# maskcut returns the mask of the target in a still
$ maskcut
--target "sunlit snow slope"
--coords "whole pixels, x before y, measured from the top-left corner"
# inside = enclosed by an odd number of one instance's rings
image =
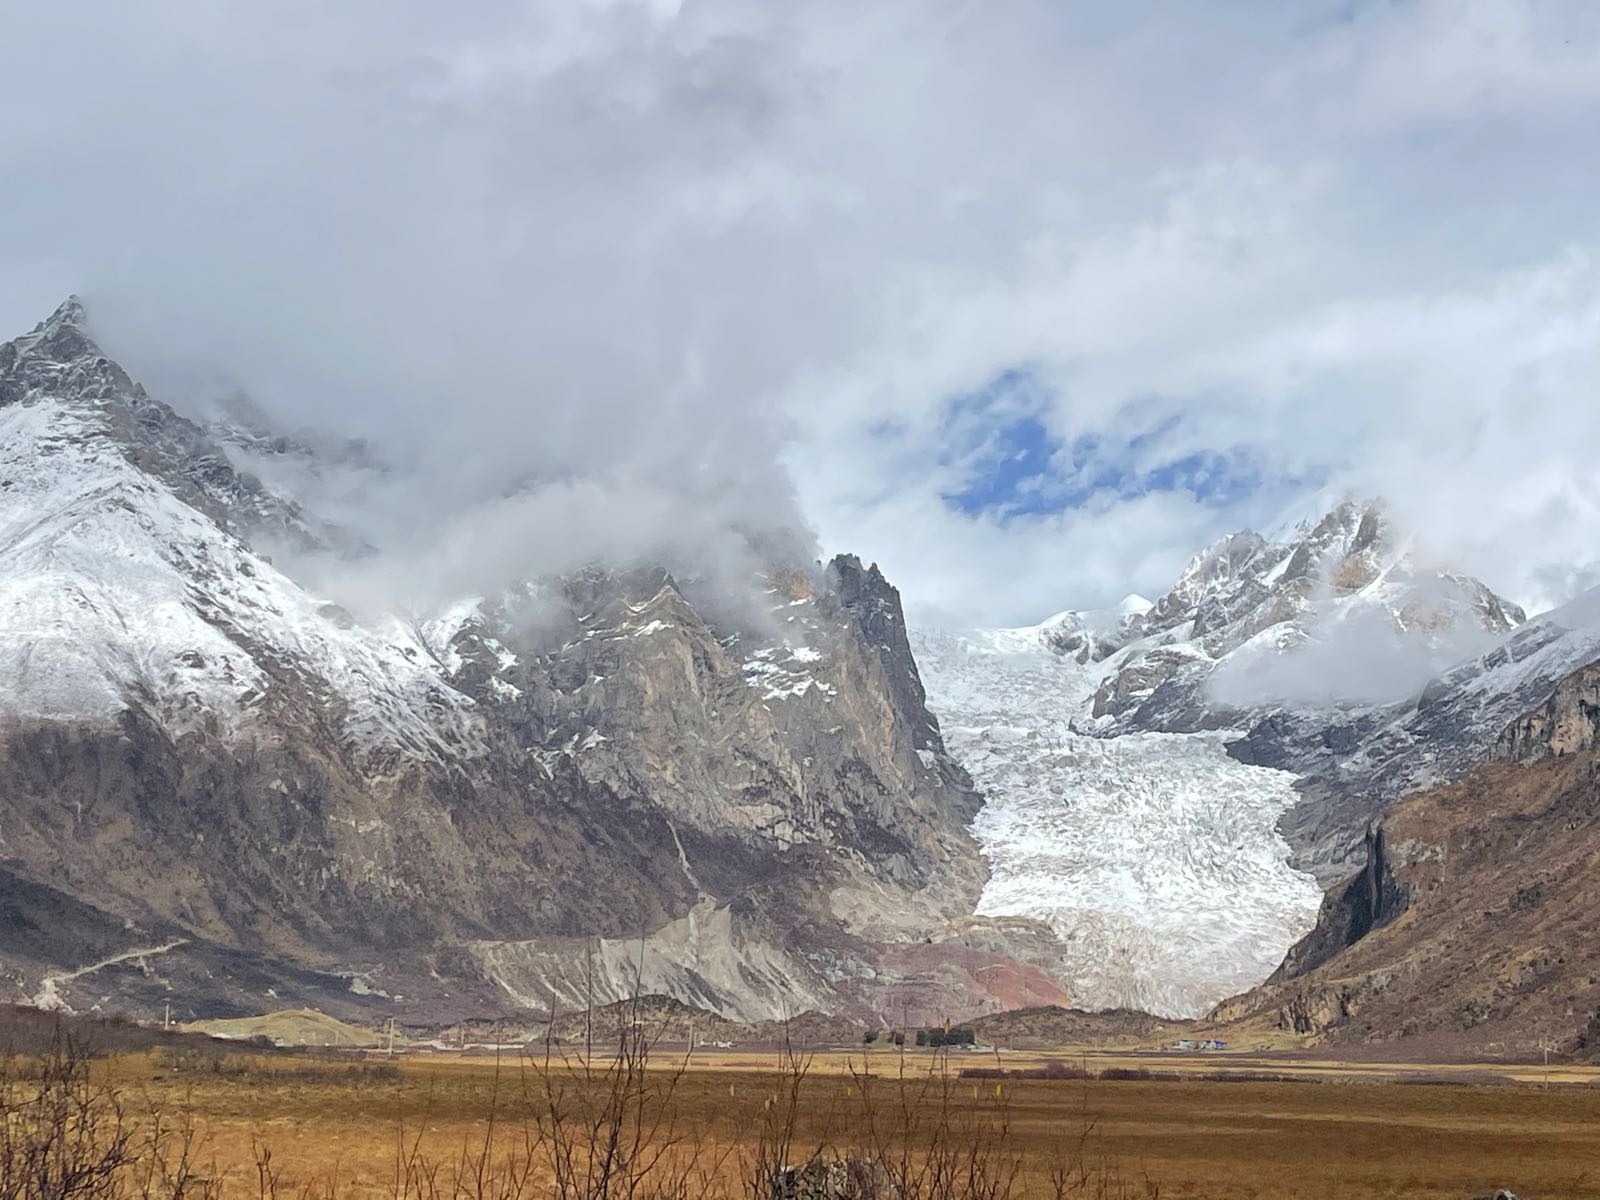
[[[1243,765],[1226,756],[1220,734],[1133,733],[1107,739],[1073,733],[1069,723],[1106,668],[1101,663],[1080,664],[1049,649],[1052,622],[1038,627],[963,634],[921,632],[912,640],[925,685],[951,752],[967,767],[987,799],[974,827],[993,870],[978,911],[988,915],[1029,915],[1048,921],[1076,951],[1070,989],[1074,1004],[1089,1008],[1134,1007],[1167,1015],[1192,1015],[1265,979],[1314,920],[1321,894],[1313,878],[1287,866],[1288,848],[1275,829],[1278,816],[1295,798],[1289,773]]]

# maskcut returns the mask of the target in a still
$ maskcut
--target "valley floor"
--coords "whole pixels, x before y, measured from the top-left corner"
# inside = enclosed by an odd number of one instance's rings
[[[1020,1170],[1010,1196],[1306,1197],[1365,1196],[1463,1198],[1505,1186],[1532,1196],[1600,1197],[1600,1076],[1588,1068],[1551,1071],[1563,1083],[1544,1087],[1542,1069],[1519,1070],[1523,1082],[1511,1082],[1508,1068],[1370,1067],[1278,1059],[1105,1057],[1091,1064],[1223,1070],[1226,1064],[1295,1073],[1301,1081],[1002,1079],[946,1076],[944,1084],[927,1085],[928,1055],[837,1053],[816,1057],[802,1085],[787,1161],[801,1160],[821,1142],[848,1150],[861,1143],[863,1068],[884,1101],[879,1113],[907,1114],[911,1127],[957,1140],[977,1131],[1017,1159]],[[461,1157],[490,1142],[497,1156],[516,1157],[543,1106],[539,1071],[513,1058],[404,1055],[397,1060],[288,1056],[191,1062],[151,1056],[121,1056],[95,1069],[122,1082],[128,1094],[191,1111],[232,1194],[258,1194],[258,1147],[270,1147],[277,1194],[359,1198],[396,1195],[397,1162],[417,1153],[436,1164],[438,1186],[450,1190]],[[674,1083],[669,1122],[680,1147],[699,1146],[705,1174],[741,1196],[762,1140],[793,1094],[776,1054],[731,1051],[698,1055]],[[658,1085],[675,1075],[664,1053],[648,1072]],[[1006,1055],[1006,1069],[1038,1064],[1040,1055]],[[951,1061],[951,1072],[996,1060],[976,1055]],[[1052,1177],[1064,1168],[1074,1184],[1059,1194]],[[1505,1082],[1484,1087],[1487,1069]]]

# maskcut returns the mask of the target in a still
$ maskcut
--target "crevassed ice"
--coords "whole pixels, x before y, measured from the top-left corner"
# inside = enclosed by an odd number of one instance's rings
[[[1275,821],[1296,796],[1288,773],[1242,765],[1226,755],[1224,734],[1135,734],[1102,739],[1073,732],[1069,721],[1098,681],[1101,668],[1063,661],[1025,629],[966,634],[918,633],[913,648],[950,751],[968,768],[987,800],[973,827],[992,868],[978,911],[987,915],[1027,915],[1048,921],[1073,951],[1068,985],[1074,1005],[1094,1009],[1132,1007],[1171,1016],[1192,1016],[1265,979],[1313,922],[1322,896],[1312,877],[1291,869]]]

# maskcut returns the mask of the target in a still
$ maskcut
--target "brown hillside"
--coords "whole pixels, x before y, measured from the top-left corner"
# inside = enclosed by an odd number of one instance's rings
[[[1358,876],[1328,893],[1316,930],[1295,947],[1273,981],[1218,1007],[1212,1019],[1270,1021],[1281,1030],[1326,1043],[1408,1042],[1414,1051],[1442,1057],[1534,1057],[1546,1053],[1591,1057],[1600,1052],[1600,754],[1592,750],[1520,764],[1496,763],[1399,805],[1369,833],[1369,864]]]

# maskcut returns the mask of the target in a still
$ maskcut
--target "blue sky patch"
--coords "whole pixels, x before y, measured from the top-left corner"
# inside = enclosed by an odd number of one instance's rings
[[[1050,397],[1029,371],[1019,368],[1004,372],[982,390],[953,397],[947,405],[939,430],[940,451],[939,464],[964,478],[961,486],[941,494],[946,503],[973,516],[993,510],[1007,515],[1054,510],[1055,503],[1048,494],[1060,445],[1043,420]]]
[[[1029,370],[1019,368],[1006,371],[983,389],[951,398],[941,419],[939,465],[961,480],[940,494],[945,503],[970,516],[989,515],[1003,522],[1017,517],[1055,513],[1082,507],[1096,499],[1131,499],[1153,493],[1186,493],[1202,504],[1223,508],[1253,495],[1269,482],[1258,455],[1244,448],[1176,452],[1163,458],[1161,445],[1183,428],[1183,416],[1169,414],[1148,429],[1129,435],[1093,434],[1065,442],[1052,432],[1046,418],[1053,397]]]
[[[1032,415],[1010,420],[993,428],[979,451],[967,484],[958,490],[943,494],[944,501],[972,515],[991,509],[1002,509],[1010,513],[1049,511],[1055,506],[1049,494],[1053,459],[1059,447],[1042,422]]]

